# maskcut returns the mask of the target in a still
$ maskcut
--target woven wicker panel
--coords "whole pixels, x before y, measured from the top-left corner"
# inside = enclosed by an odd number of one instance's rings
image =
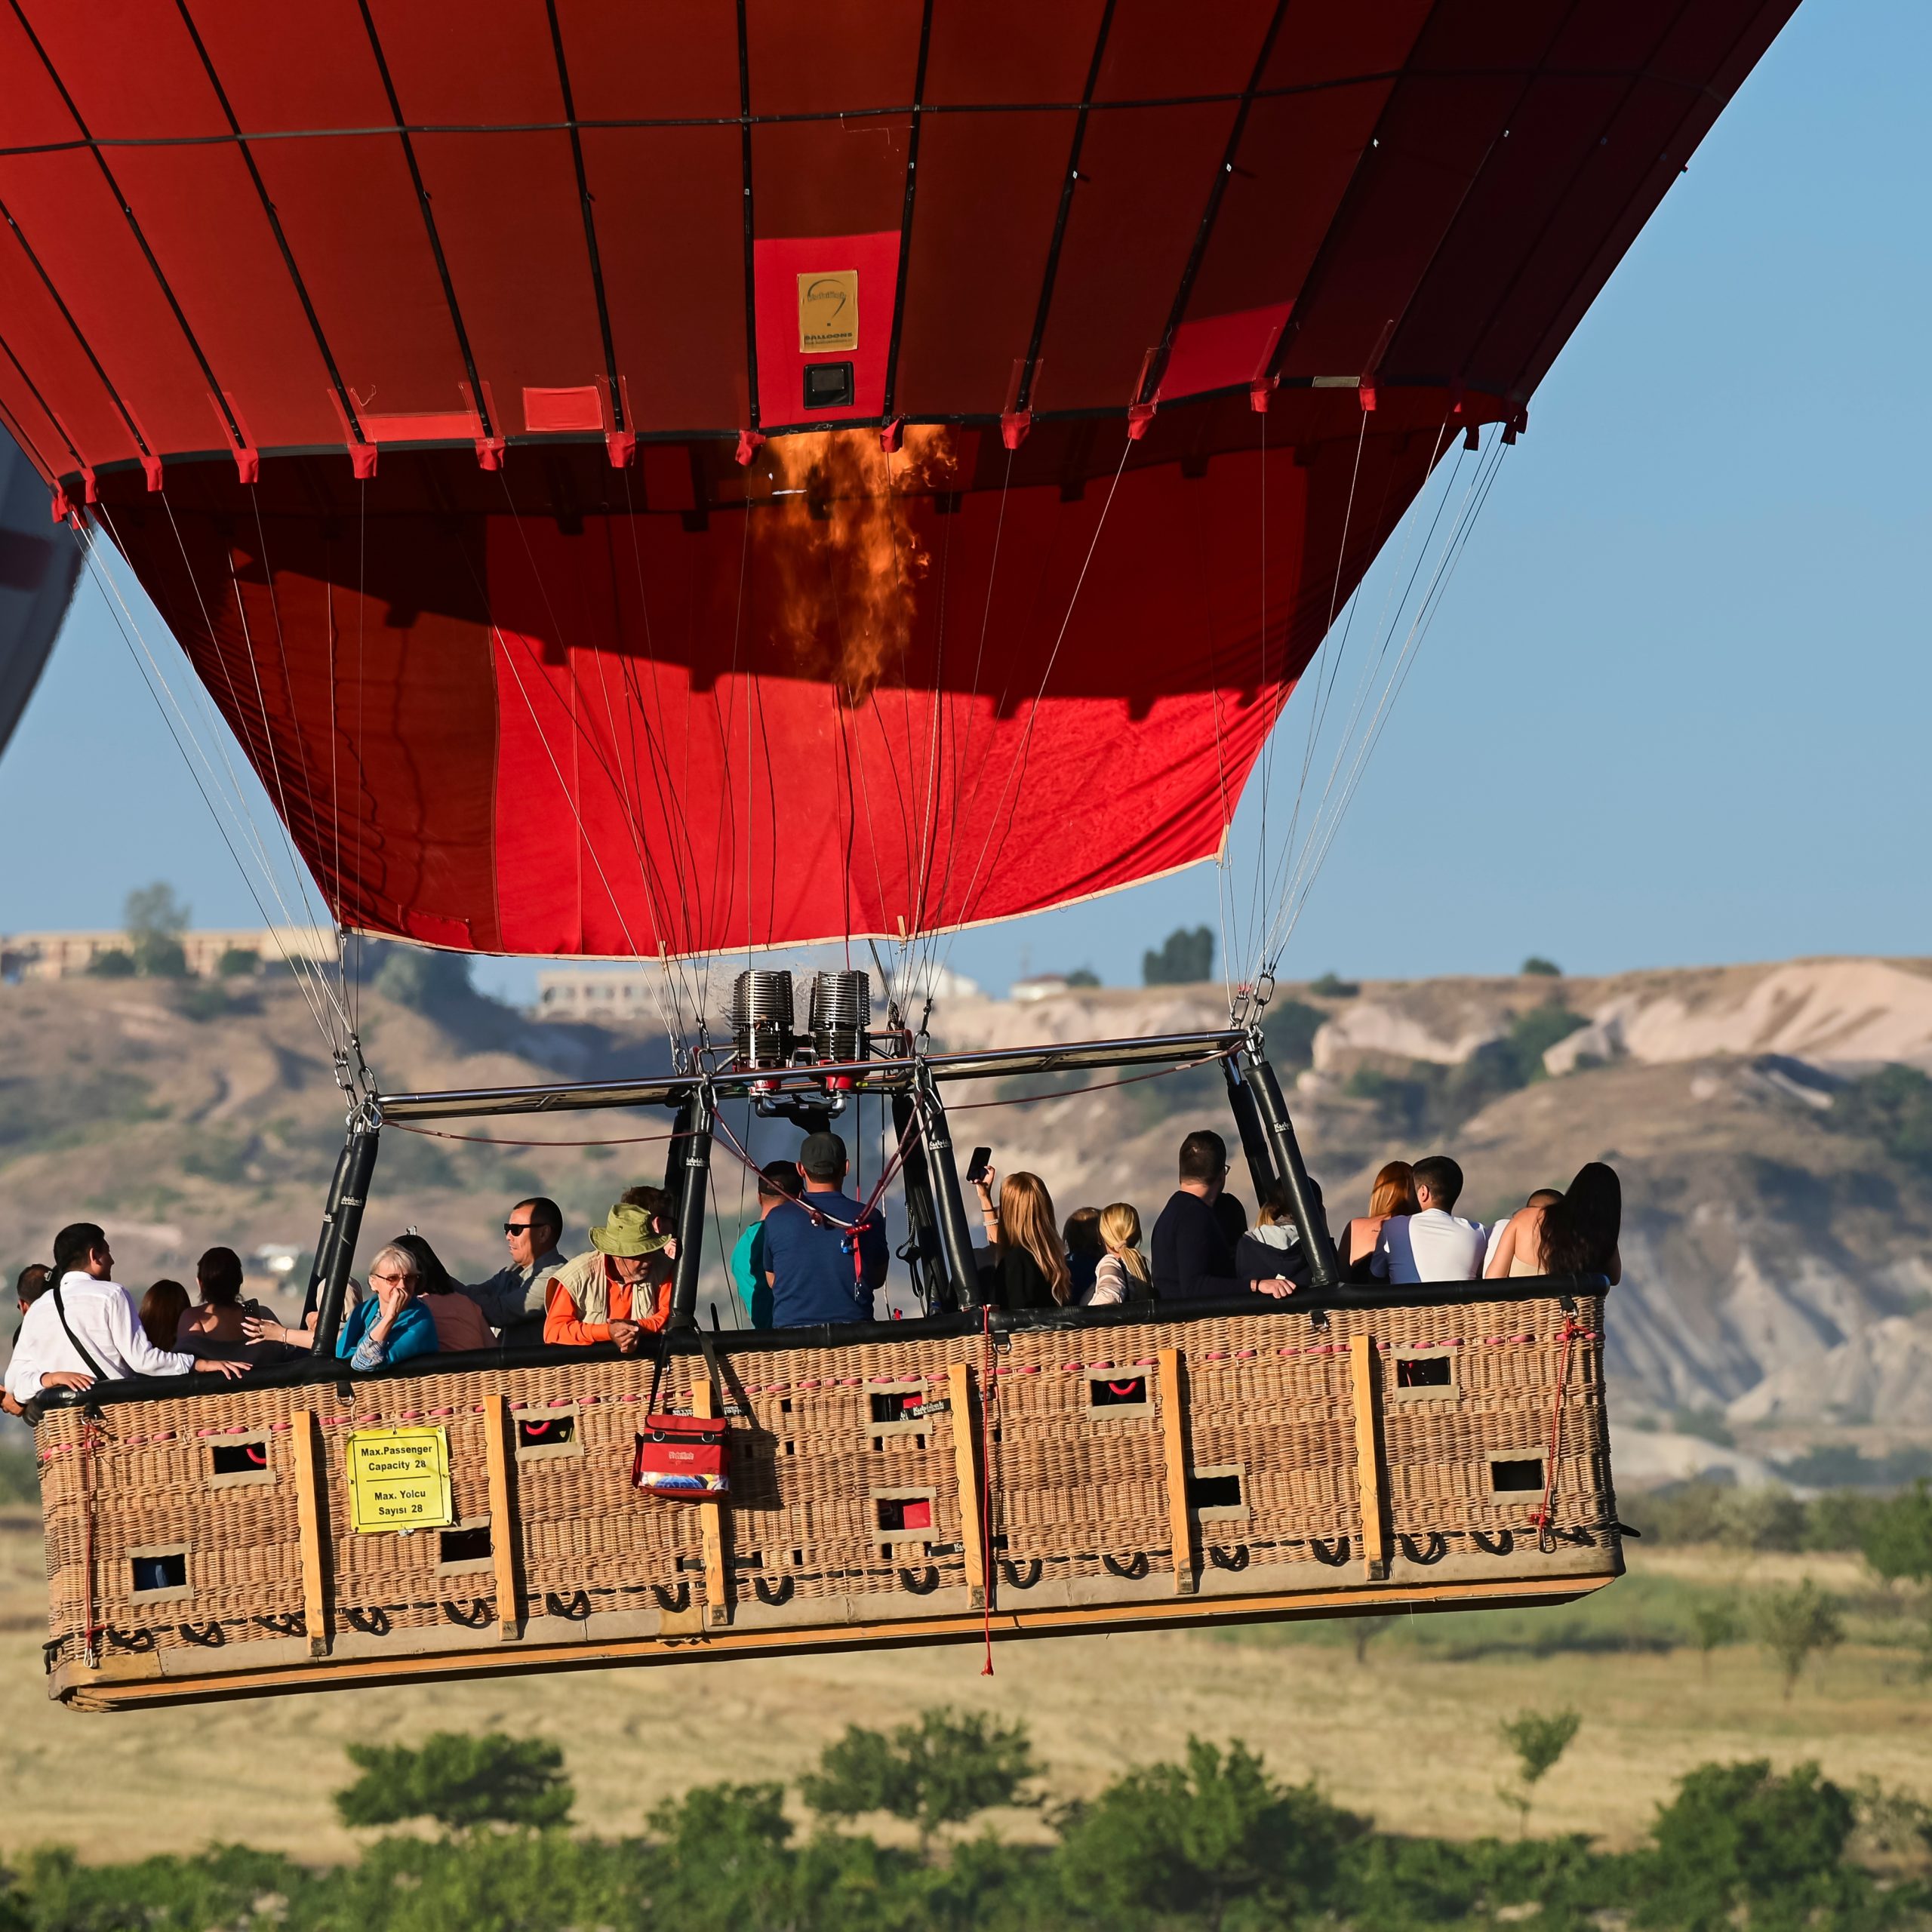
[[[1140,1576],[1172,1561],[1164,1423],[1175,1396],[1157,1372],[1163,1349],[1181,1353],[1188,1466],[1240,1472],[1238,1513],[1196,1521],[1190,1555],[1197,1564],[1308,1564],[1308,1584],[1330,1589],[1359,1580],[1361,1529],[1351,1341],[1365,1335],[1376,1345],[1389,1526],[1409,1562],[1481,1552],[1505,1579],[1513,1549],[1533,1549],[1542,1491],[1494,1492],[1493,1463],[1544,1459],[1561,1398],[1552,1525],[1560,1539],[1601,1541],[1615,1520],[1603,1406],[1600,1300],[1583,1299],[1571,1325],[1556,1300],[1334,1310],[1324,1321],[1290,1304],[1239,1317],[1111,1328],[900,1339],[725,1358],[723,1398],[732,1434],[731,1494],[720,1515],[734,1595],[746,1604],[824,1601],[829,1624],[865,1614],[836,1600],[954,1587],[965,1580],[958,1429],[982,1428],[999,1586],[1017,1607],[1038,1581]],[[336,1630],[405,1636],[420,1647],[494,1622],[496,1580],[488,1567],[442,1574],[440,1534],[352,1534],[341,1469],[352,1430],[435,1423],[449,1430],[455,1516],[469,1523],[489,1518],[484,1402],[503,1398],[516,1416],[572,1414],[581,1453],[517,1460],[512,1477],[525,1616],[568,1617],[703,1602],[703,1511],[639,1495],[629,1481],[632,1449],[651,1388],[649,1361],[571,1360],[517,1371],[451,1369],[411,1380],[269,1389],[109,1404],[93,1426],[72,1408],[52,1411],[40,1427],[52,1638],[69,1652],[91,1623],[109,1651],[221,1644],[221,1660],[241,1667],[249,1641],[300,1633],[303,1597],[294,1461],[296,1414],[315,1416],[328,1505],[326,1582]],[[873,1395],[911,1384],[936,1403],[962,1363],[983,1394],[983,1419],[935,1411],[904,1428],[879,1426]],[[270,1481],[220,1486],[211,1481],[211,1445],[238,1432],[266,1438]],[[185,1548],[186,1595],[134,1598],[131,1551]],[[1398,1350],[1438,1349],[1454,1359],[1454,1388],[1398,1393]],[[878,1499],[894,1491],[931,1495],[931,1524],[918,1534],[882,1531]],[[1091,1380],[1146,1375],[1149,1406],[1113,1412],[1089,1405]],[[688,1413],[703,1364],[681,1356],[666,1375],[657,1406]]]

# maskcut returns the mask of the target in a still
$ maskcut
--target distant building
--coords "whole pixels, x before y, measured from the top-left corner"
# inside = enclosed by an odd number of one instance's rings
[[[1045,974],[1029,976],[1014,980],[1010,989],[1010,998],[1016,1004],[1035,1001],[1070,990],[1069,981],[1063,974]]]
[[[49,980],[84,974],[103,953],[130,951],[131,940],[125,931],[28,932],[0,937],[0,977],[9,980]],[[327,928],[295,928],[191,931],[178,937],[190,974],[213,977],[223,955],[232,951],[254,952],[264,964],[279,963],[285,956],[333,962],[337,953],[337,935]]]

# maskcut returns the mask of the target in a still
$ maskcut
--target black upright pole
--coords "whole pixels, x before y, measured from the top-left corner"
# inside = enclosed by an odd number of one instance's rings
[[[934,1085],[921,1071],[916,1096],[943,1263],[955,1306],[961,1309],[977,1307],[983,1300],[945,1111]]]
[[[675,1260],[671,1322],[673,1328],[686,1329],[697,1326],[695,1312],[701,1265],[715,1111],[708,1091],[694,1091],[678,1112],[678,1138],[673,1142],[674,1155],[682,1149],[681,1180],[676,1193],[678,1252]]]
[[[952,1307],[952,1285],[945,1269],[930,1171],[920,1135],[913,1129],[918,1113],[912,1096],[901,1092],[893,1096],[892,1113],[897,1143],[903,1151],[902,1171],[907,1210],[909,1242],[901,1257],[908,1261],[921,1304],[929,1311]]]
[[[312,1352],[318,1356],[333,1357],[343,1314],[348,1284],[378,1149],[380,1124],[374,1119],[358,1118],[352,1128],[344,1154],[341,1189],[336,1196],[328,1265],[321,1278]]]
[[[1255,1094],[1233,1054],[1221,1060],[1232,1110],[1258,1201],[1281,1180]]]
[[[318,1294],[331,1263],[340,1201],[346,1185],[353,1135],[346,1137],[344,1145],[338,1154],[327,1196],[300,1316],[303,1322],[319,1306]]]
[[[1311,1185],[1278,1081],[1256,1035],[1244,1050],[1251,1086],[1263,1128],[1270,1141],[1299,1233],[1311,1266],[1310,1285],[1320,1290],[1334,1287],[1340,1282],[1340,1269],[1325,1216],[1317,1211]]]

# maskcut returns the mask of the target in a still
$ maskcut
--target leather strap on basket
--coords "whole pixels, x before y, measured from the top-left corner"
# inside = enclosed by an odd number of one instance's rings
[[[713,1390],[715,1411],[722,1411],[724,1385],[713,1336],[700,1327],[695,1331],[709,1379]],[[652,1381],[645,1407],[646,1418],[657,1413],[657,1398],[670,1352],[671,1331],[668,1325],[660,1334]]]
[[[1540,1505],[1535,1517],[1539,1552],[1547,1555],[1555,1552],[1557,1541],[1553,1527],[1552,1506],[1569,1366],[1574,1342],[1588,1332],[1574,1315],[1567,1318],[1558,1338],[1562,1345],[1545,1469],[1546,1479]]]

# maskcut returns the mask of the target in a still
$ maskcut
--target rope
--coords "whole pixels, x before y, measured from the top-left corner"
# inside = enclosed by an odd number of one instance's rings
[[[1107,1090],[1193,1070],[1229,1057],[1233,1048],[1191,1062],[1179,1063],[1149,1072],[1071,1089],[1054,1090],[1031,1094],[953,1104],[949,1111],[953,1112],[1028,1104],[1038,1101],[1072,1097]]]
[[[1562,1346],[1549,1444],[1545,1462],[1545,1480],[1541,1503],[1535,1517],[1539,1552],[1546,1555],[1554,1552],[1555,1545],[1552,1509],[1571,1356],[1575,1342],[1587,1332],[1574,1316],[1567,1318],[1560,1336]]]
[[[95,1614],[91,1494],[91,1453],[98,1444],[100,1426],[94,1418],[83,1419],[80,1438],[79,1472],[83,1528],[83,1590],[84,1595],[83,1663],[88,1669],[97,1668],[99,1659],[95,1640],[97,1632]]]
[[[992,1515],[992,1409],[997,1396],[997,1379],[993,1371],[990,1331],[990,1304],[982,1304],[983,1349],[981,1385],[981,1487],[980,1533],[982,1547],[983,1638],[985,1656],[980,1675],[995,1675],[991,1635],[991,1616],[994,1574]]]
[[[383,1128],[426,1136],[478,1145],[528,1148],[555,1147],[565,1149],[638,1144],[668,1141],[687,1137],[672,1133],[598,1139],[562,1140],[535,1140],[468,1135],[418,1126],[392,1119],[384,1119]]]

